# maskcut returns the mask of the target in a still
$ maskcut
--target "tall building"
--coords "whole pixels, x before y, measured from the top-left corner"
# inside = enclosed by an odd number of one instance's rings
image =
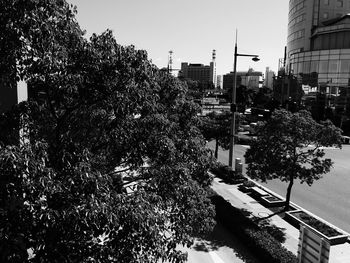
[[[268,68],[267,66],[266,69],[264,79],[264,83],[263,81],[264,86],[272,90],[273,88],[273,79],[275,75],[274,71],[270,70],[269,66]]]
[[[190,64],[186,62],[181,63],[181,71],[179,72],[179,76],[197,81],[206,89],[208,89],[215,88],[217,84],[216,71],[216,52],[217,51],[213,50],[212,57],[212,62],[210,62],[210,65],[198,64]]]
[[[217,75],[217,81],[216,88],[221,89],[223,89],[223,75]]]
[[[237,71],[237,83],[236,85],[237,87],[241,85],[253,90],[258,91],[258,90],[260,86],[262,76],[262,72],[256,71],[252,70],[254,69],[250,69],[247,71]],[[230,73],[223,75],[223,89],[227,90],[231,90],[233,88],[234,78],[234,72],[230,72]]]
[[[350,84],[350,4],[348,0],[290,0],[289,5],[288,28],[286,66],[285,71],[290,80],[287,86],[287,90],[283,92],[285,100],[289,98],[300,101],[303,95],[307,94],[312,91],[316,91],[325,95],[331,102],[328,104],[339,111],[345,110],[346,98],[350,96],[349,88]]]

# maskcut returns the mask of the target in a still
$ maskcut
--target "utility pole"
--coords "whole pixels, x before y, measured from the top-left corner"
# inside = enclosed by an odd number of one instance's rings
[[[232,169],[233,165],[234,153],[234,141],[235,131],[236,113],[237,109],[236,102],[236,94],[237,74],[237,70],[236,72],[237,66],[237,57],[239,56],[254,57],[251,59],[255,62],[259,61],[258,55],[243,54],[239,54],[237,51],[237,29],[236,32],[235,42],[234,55],[234,62],[233,66],[234,70],[234,79],[232,93],[231,112],[231,116],[230,137],[229,158],[229,165]]]

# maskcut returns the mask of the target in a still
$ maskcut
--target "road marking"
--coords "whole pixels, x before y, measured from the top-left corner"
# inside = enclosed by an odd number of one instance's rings
[[[212,259],[214,263],[226,263],[216,254],[218,253],[212,252],[214,251],[209,251],[209,254]]]

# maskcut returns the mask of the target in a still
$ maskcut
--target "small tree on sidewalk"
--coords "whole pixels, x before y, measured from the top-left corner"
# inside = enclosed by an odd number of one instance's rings
[[[215,158],[218,158],[218,152],[219,146],[225,149],[227,149],[229,145],[229,141],[231,113],[229,112],[219,113],[213,112],[203,118],[200,124],[200,129],[202,133],[206,140],[210,141],[211,140],[215,140],[215,149],[214,154]]]
[[[330,159],[324,158],[325,153],[322,147],[333,146],[341,148],[341,130],[337,128],[329,121],[324,122],[320,124],[313,120],[309,112],[303,111],[292,113],[285,110],[276,110],[268,121],[262,124],[258,129],[258,138],[247,151],[245,155],[247,166],[247,175],[252,178],[265,182],[272,179],[279,179],[285,182],[289,182],[286,195],[285,211],[289,209],[291,190],[295,179],[299,179],[301,183],[306,182],[310,187],[314,180],[320,179],[322,175],[329,172],[333,163]]]

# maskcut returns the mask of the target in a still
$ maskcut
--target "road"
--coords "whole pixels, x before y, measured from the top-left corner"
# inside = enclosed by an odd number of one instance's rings
[[[322,179],[315,181],[311,187],[306,184],[302,184],[295,182],[292,189],[291,201],[304,208],[334,225],[350,233],[350,145],[343,145],[342,149],[329,148],[325,149],[326,154],[326,158],[330,158],[334,163],[333,168],[328,174],[324,175]],[[287,183],[284,183],[278,180],[273,180],[261,185],[263,185],[271,190],[284,197],[287,189]],[[243,156],[248,146],[236,145],[234,152],[234,158],[241,158],[243,164],[244,162]],[[227,164],[228,162],[228,151],[219,151],[218,161]],[[209,147],[213,147],[213,144],[209,144]],[[245,165],[243,169],[245,170]]]

